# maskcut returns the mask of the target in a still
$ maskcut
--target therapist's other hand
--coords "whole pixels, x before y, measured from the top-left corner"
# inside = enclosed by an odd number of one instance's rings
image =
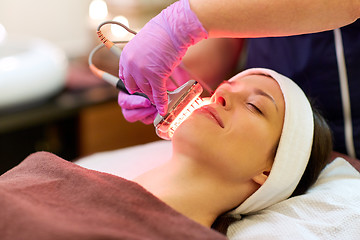
[[[154,120],[158,112],[155,106],[146,98],[141,96],[135,95],[130,95],[126,93],[119,92],[118,99],[118,103],[122,110],[123,115],[125,119],[129,122],[133,122],[140,121],[146,124],[151,124]],[[172,91],[186,82],[190,80],[190,75],[181,64],[173,70],[172,79],[167,79],[166,88],[170,91]]]
[[[157,114],[157,111],[154,105],[151,104],[150,100],[144,97],[136,95],[130,95],[126,93],[124,93],[120,91],[118,97],[118,103],[121,107],[124,118],[129,122],[141,121],[145,124],[151,124],[154,120]]]
[[[203,39],[207,38],[208,34],[201,24],[196,15],[191,11],[188,0],[180,0],[167,8],[147,23],[131,41],[125,46],[120,58],[119,69],[119,76],[123,81],[126,87],[130,93],[139,92],[145,93],[154,104],[161,115],[166,114],[168,101],[167,94],[166,81],[171,74],[174,68],[178,65],[190,46]]]

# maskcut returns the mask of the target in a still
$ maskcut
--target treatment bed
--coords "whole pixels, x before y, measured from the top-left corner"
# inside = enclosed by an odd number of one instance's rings
[[[327,165],[314,185],[303,195],[290,198],[265,209],[256,214],[244,217],[230,226],[227,233],[229,239],[319,239],[329,240],[334,239],[360,239],[360,161],[348,158],[340,154],[334,154],[334,160]],[[130,180],[146,171],[167,161],[171,156],[171,141],[158,141],[150,143],[113,151],[98,153],[79,159],[75,163],[83,167],[119,176]]]

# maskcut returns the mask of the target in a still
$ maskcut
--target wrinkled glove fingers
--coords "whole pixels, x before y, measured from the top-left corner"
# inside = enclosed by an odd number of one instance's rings
[[[139,120],[145,124],[152,124],[158,113],[156,109],[155,108],[154,106],[154,110],[155,110],[153,114],[149,115],[148,116],[141,120]]]
[[[157,113],[157,111],[155,107],[152,106],[148,108],[136,109],[128,109],[122,108],[122,112],[125,119],[129,122],[141,121],[146,124],[151,124],[154,119]]]
[[[128,91],[128,92],[132,94],[136,92],[140,92],[140,89],[136,83],[135,79],[133,77],[127,69],[122,67],[122,65],[120,65],[119,68],[119,76],[122,80],[125,86]],[[121,59],[120,60],[121,62]]]
[[[118,104],[119,104],[121,108],[130,109],[146,108],[151,106],[152,105],[149,99],[146,98],[141,96],[134,95],[130,95],[126,93],[120,92],[119,91],[118,98]]]

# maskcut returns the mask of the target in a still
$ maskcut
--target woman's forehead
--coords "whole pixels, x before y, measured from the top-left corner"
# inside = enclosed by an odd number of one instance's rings
[[[236,77],[236,76],[229,80],[229,82],[233,89],[233,91],[237,91],[237,89],[242,89],[243,87],[251,89],[255,92],[261,92],[265,93],[261,95],[269,95],[278,102],[280,106],[284,105],[284,98],[282,90],[278,82],[273,78],[267,75],[261,74],[251,74],[253,75],[240,76]]]
[[[230,79],[229,78],[229,82],[243,81],[254,80],[260,81],[264,81],[277,82],[272,77],[264,74],[253,74],[242,76],[244,75],[238,74],[236,75]]]
[[[282,92],[279,85],[276,80],[271,77],[267,75],[259,74],[251,74],[253,75],[239,76],[237,75],[230,79],[229,80],[230,84],[231,82],[233,86],[237,86],[237,82],[240,86],[242,83],[246,83],[250,85],[253,85],[260,88],[276,87],[277,88]]]

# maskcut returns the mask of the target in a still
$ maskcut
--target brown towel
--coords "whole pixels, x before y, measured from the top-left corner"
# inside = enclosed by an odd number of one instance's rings
[[[135,183],[112,175],[86,169],[64,160],[50,153],[40,152],[29,156],[19,165],[6,173],[0,176],[0,239],[26,239],[78,239],[192,239],[226,239],[226,237],[213,230],[206,228],[182,215],[177,212]]]

